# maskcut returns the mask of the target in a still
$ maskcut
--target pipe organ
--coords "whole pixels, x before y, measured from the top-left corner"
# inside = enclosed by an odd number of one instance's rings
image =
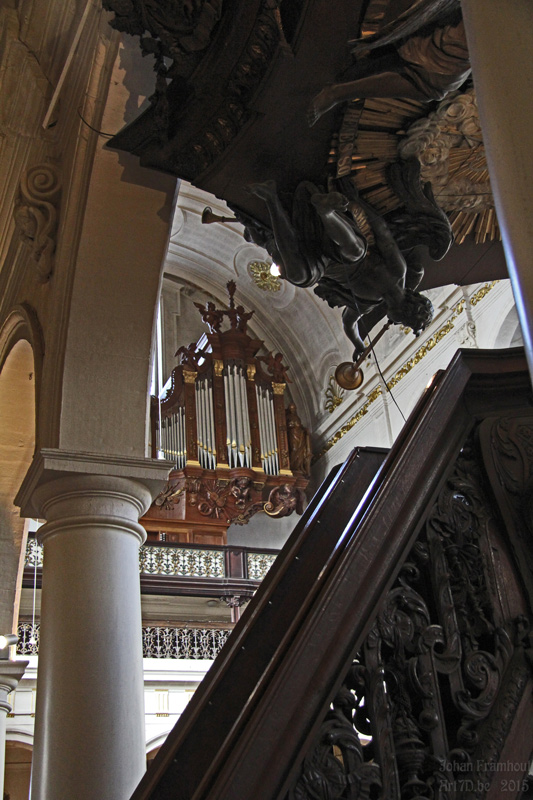
[[[232,523],[244,524],[256,513],[261,511],[273,517],[285,516],[295,510],[301,513],[308,476],[302,472],[300,458],[297,469],[291,470],[292,455],[289,445],[284,397],[288,378],[281,354],[261,353],[263,343],[248,334],[247,324],[253,313],[234,303],[235,283],[228,283],[229,307],[225,310],[217,309],[214,303],[196,304],[209,332],[201,340],[177,351],[179,362],[172,372],[169,388],[162,398],[151,398],[152,457],[163,457],[175,463],[166,487],[142,520],[152,539],[163,533],[171,540],[209,544],[225,543],[227,527]]]

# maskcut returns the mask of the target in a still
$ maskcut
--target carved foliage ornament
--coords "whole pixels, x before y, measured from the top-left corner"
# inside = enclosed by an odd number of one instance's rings
[[[421,179],[431,181],[435,197],[441,207],[448,211],[458,208],[488,208],[494,205],[490,187],[475,92],[473,88],[463,92],[454,92],[441,102],[435,111],[411,125],[404,139],[400,141],[398,149],[400,156],[405,159],[415,156],[421,163]],[[458,166],[469,172],[469,177],[457,177]],[[452,152],[460,148],[461,152],[452,157]]]
[[[154,506],[165,511],[172,511],[174,506],[185,502],[190,506],[195,507],[202,516],[235,524],[244,525],[257,513],[261,511],[272,517],[282,517],[290,515],[294,511],[302,515],[305,501],[305,493],[300,489],[287,484],[274,487],[270,492],[266,501],[262,498],[262,485],[254,483],[252,477],[240,476],[227,481],[207,478],[192,478],[188,477],[168,482],[165,488],[154,501]]]
[[[533,492],[533,416],[523,414],[486,421],[481,426],[480,438],[490,481],[506,523],[515,557],[522,565],[522,572],[529,594],[531,604],[533,604],[533,546],[532,542],[533,522],[532,502]]]
[[[128,34],[141,36],[141,46],[144,54],[153,54],[162,62],[163,56],[180,64],[185,55],[203,50],[208,45],[214,28],[222,14],[223,0],[168,0],[163,4],[155,0],[103,0],[104,9],[114,12],[115,16],[112,25],[118,30]]]
[[[331,415],[335,410],[344,400],[345,391],[338,385],[333,374],[329,376],[328,385],[325,391],[325,400],[324,407]]]
[[[116,15],[111,24],[119,30],[134,35],[140,35],[143,54],[155,55],[156,87],[151,99],[152,111],[149,115],[150,136],[158,142],[158,147],[166,145],[176,126],[176,118],[182,114],[189,99],[195,92],[195,71],[216,33],[217,24],[224,21],[225,0],[170,0],[164,4],[156,0],[103,0],[104,7]],[[178,146],[172,153],[172,166],[165,164],[175,174],[192,180],[215,161],[235,138],[251,115],[248,103],[270,67],[276,48],[285,41],[281,28],[277,0],[263,0],[250,36],[244,38],[235,51],[233,66],[221,91],[220,102],[210,105],[202,127],[185,147]],[[116,136],[121,148],[129,149],[132,144],[127,133]],[[167,93],[168,81],[172,81],[173,89]],[[177,92],[180,99],[176,106],[174,101]]]
[[[332,142],[331,166],[335,165],[337,177],[350,176],[363,197],[383,215],[397,208],[399,203],[388,177],[390,164],[415,157],[420,162],[422,180],[431,182],[437,203],[449,216],[456,243],[461,244],[469,234],[474,234],[476,243],[501,238],[496,217],[478,114],[475,89],[451,92],[429,115],[424,104],[413,100],[381,98],[353,102],[348,105],[339,134]],[[371,243],[369,226],[358,218],[361,229]]]
[[[58,172],[54,165],[47,163],[33,167],[22,177],[18,196],[15,202],[14,213],[15,222],[21,239],[30,249],[36,266],[38,280],[43,283],[48,281],[53,271],[56,242],[58,213],[61,191],[61,184]]]
[[[470,441],[465,447],[429,515],[424,528],[386,599],[373,626],[324,719],[314,747],[303,763],[299,779],[286,800],[332,800],[337,799],[366,800],[371,797],[451,800],[458,797],[483,798],[497,778],[497,766],[516,711],[531,674],[527,658],[532,642],[526,617],[503,616],[509,605],[504,595],[517,591],[508,575],[499,575],[495,562],[499,539],[493,539],[496,521],[488,509],[478,458]],[[526,778],[528,763],[516,779]]]

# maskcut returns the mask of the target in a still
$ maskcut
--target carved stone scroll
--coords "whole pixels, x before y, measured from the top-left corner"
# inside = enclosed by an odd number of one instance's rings
[[[31,167],[22,178],[18,197],[15,203],[14,212],[15,221],[21,240],[30,248],[35,265],[39,282],[44,283],[48,281],[53,271],[56,245],[58,214],[61,192],[61,181],[56,167],[52,164],[47,163]]]

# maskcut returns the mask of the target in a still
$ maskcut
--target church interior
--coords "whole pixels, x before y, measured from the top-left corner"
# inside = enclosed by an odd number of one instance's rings
[[[532,6],[522,0],[339,0],[48,0],[4,0],[0,5],[0,572],[0,783],[4,800],[327,800],[526,798],[533,794],[533,548],[531,544],[533,251]]]

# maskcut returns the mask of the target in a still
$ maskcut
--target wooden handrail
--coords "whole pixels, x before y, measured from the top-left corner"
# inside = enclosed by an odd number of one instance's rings
[[[448,473],[476,420],[495,412],[502,415],[532,405],[531,387],[523,354],[515,352],[462,351],[427,390],[382,466],[383,453],[355,451],[341,469],[321,500],[312,503],[204,681],[133,796],[131,800],[201,800],[272,800],[283,797],[293,781],[343,676],[372,625],[383,598],[393,582],[424,521],[425,512],[446,479]]]

